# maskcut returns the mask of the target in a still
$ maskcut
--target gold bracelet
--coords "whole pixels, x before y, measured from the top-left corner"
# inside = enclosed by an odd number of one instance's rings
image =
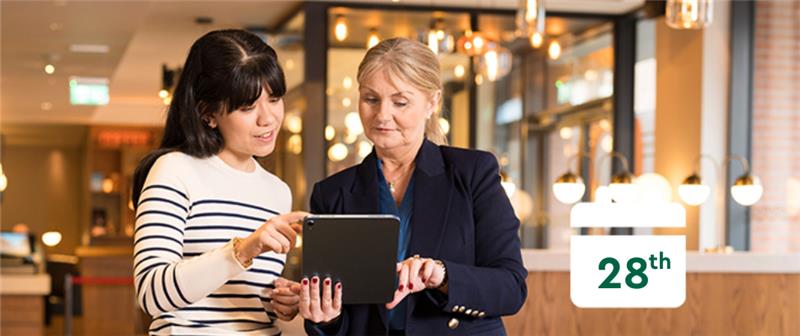
[[[447,277],[447,273],[445,264],[440,260],[436,259],[438,260],[434,260],[434,263],[440,266],[441,266],[443,273],[443,279],[441,283],[439,285],[434,288],[436,289],[440,289],[446,286],[448,278]]]
[[[238,237],[234,237],[232,240],[233,249],[235,258],[240,264],[244,268],[249,268],[253,263],[253,258],[250,258],[243,262],[241,261],[239,247],[242,241],[242,239]]]

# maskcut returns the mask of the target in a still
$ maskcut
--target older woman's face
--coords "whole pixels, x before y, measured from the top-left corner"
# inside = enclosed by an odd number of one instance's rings
[[[384,149],[391,149],[407,145],[421,143],[424,136],[427,118],[431,116],[438,100],[438,93],[432,97],[398,78],[393,81],[389,80],[385,71],[378,70],[361,84],[359,90],[359,113],[366,137],[372,141],[377,148]]]

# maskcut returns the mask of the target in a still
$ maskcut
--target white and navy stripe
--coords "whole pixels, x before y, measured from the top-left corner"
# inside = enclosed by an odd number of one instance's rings
[[[178,153],[171,153],[159,158],[149,174],[137,208],[134,248],[134,271],[137,299],[144,311],[155,317],[149,331],[152,334],[229,334],[233,332],[249,334],[272,335],[281,333],[273,323],[277,317],[272,311],[270,297],[274,279],[282,273],[285,263],[285,255],[266,253],[254,259],[253,265],[245,271],[234,259],[230,244],[231,238],[248,236],[272,216],[290,211],[291,196],[285,184],[259,167],[255,175],[224,170],[231,167],[221,167],[219,158],[197,159]]]

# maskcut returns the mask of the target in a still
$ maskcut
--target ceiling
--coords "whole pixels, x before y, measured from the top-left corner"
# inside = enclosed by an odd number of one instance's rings
[[[0,75],[0,123],[113,124],[162,125],[165,107],[157,94],[161,87],[161,64],[177,67],[182,63],[192,42],[208,30],[233,27],[262,27],[273,28],[300,7],[300,1],[248,1],[234,2],[212,1],[78,1],[57,0],[53,1],[0,1]],[[99,107],[70,106],[68,84],[70,76],[105,77],[109,79],[111,99],[108,105]],[[643,0],[559,0],[546,3],[547,10],[612,14],[627,12],[642,5]],[[400,0],[400,5],[446,6],[514,9],[518,0]],[[107,54],[70,52],[70,44],[97,44],[109,46]],[[380,23],[381,27],[389,27],[389,16],[372,10],[377,16],[363,16],[364,25]],[[291,58],[294,64],[302,64],[302,52],[296,50],[278,51],[283,65]],[[287,82],[301,82],[303,73],[287,69]],[[199,26],[194,20],[199,16],[213,17],[213,24]],[[47,75],[43,70],[48,61],[56,66],[55,74]],[[459,26],[466,24],[463,18],[456,18],[452,25]],[[385,0],[387,5],[394,5],[390,0]]]
[[[1,23],[2,91],[0,123],[120,124],[158,125],[163,123],[164,105],[157,94],[161,87],[161,65],[165,63],[172,67],[180,66],[192,42],[207,31],[220,28],[252,26],[270,27],[292,13],[300,5],[298,1],[247,2],[175,1],[59,1],[2,1],[0,5]],[[69,102],[69,76],[108,77],[111,99],[108,105],[99,107],[72,106]],[[100,44],[109,46],[107,54],[70,53],[70,44]],[[213,18],[213,24],[202,26],[193,22],[199,15]],[[43,71],[48,59],[52,55],[55,73],[49,76]]]

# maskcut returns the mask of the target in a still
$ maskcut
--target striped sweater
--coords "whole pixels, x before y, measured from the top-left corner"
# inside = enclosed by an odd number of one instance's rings
[[[149,334],[162,335],[186,334],[227,335],[232,333],[266,335],[279,334],[280,330],[273,323],[277,319],[271,307],[270,296],[274,280],[282,273],[286,256],[270,252],[258,256],[247,270],[235,258],[230,240],[234,237],[246,237],[272,216],[291,211],[291,192],[285,183],[256,164],[256,170],[250,173],[237,170],[229,166],[216,156],[204,159],[198,159],[179,152],[173,152],[162,156],[156,161],[146,179],[137,208],[134,247],[134,271],[137,300],[144,311],[154,317]]]

